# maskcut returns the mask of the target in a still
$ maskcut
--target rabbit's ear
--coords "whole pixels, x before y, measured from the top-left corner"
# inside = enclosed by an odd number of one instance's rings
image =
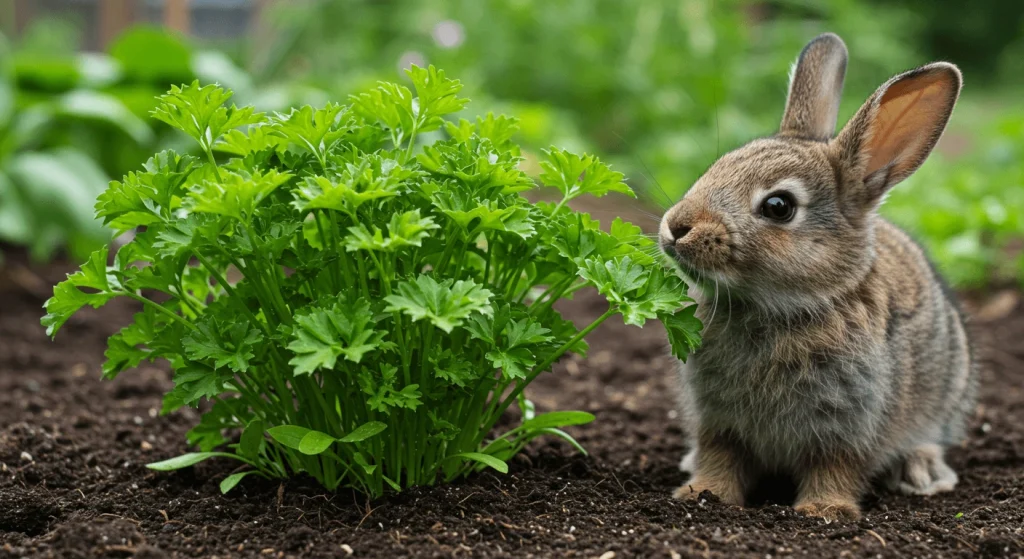
[[[787,101],[780,129],[780,135],[822,141],[828,141],[834,134],[847,63],[847,48],[836,34],[826,33],[817,37],[805,46],[792,70]]]
[[[957,66],[944,62],[937,62],[897,75],[881,86],[859,110],[834,141],[840,163],[840,170],[846,180],[844,198],[872,208],[890,188],[916,171],[925,160],[937,142],[948,122],[961,89],[962,77]]]

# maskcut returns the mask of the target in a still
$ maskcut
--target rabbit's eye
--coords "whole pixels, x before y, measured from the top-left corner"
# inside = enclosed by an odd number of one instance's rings
[[[761,212],[763,216],[774,221],[783,222],[787,222],[792,219],[796,211],[796,202],[790,194],[785,192],[781,192],[772,194],[766,198],[761,207]]]

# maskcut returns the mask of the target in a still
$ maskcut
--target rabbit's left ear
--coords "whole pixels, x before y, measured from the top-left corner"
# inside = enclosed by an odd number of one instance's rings
[[[792,71],[787,101],[780,129],[780,135],[820,141],[828,141],[834,135],[847,62],[847,49],[840,37],[831,33],[825,33],[815,38],[804,47]]]
[[[837,149],[841,172],[852,182],[843,196],[862,208],[874,206],[891,187],[909,176],[920,167],[936,144],[947,124],[961,89],[962,77],[958,67],[949,63],[939,61],[896,76],[884,84],[870,97],[833,142],[833,147]]]

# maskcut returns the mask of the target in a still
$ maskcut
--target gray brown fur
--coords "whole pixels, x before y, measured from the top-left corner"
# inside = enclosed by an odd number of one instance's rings
[[[660,235],[663,246],[696,281],[691,291],[705,325],[702,348],[680,367],[681,409],[692,450],[683,463],[694,475],[675,495],[687,499],[707,488],[727,502],[742,504],[750,484],[760,473],[791,473],[798,482],[797,510],[826,518],[859,517],[858,502],[869,481],[883,476],[893,490],[923,494],[953,489],[957,477],[943,460],[943,450],[963,438],[966,419],[973,412],[977,372],[969,338],[957,304],[919,247],[907,235],[875,213],[886,192],[922,164],[947,123],[960,88],[960,71],[948,63],[932,64],[892,78],[871,97],[837,137],[832,138],[846,59],[845,45],[833,34],[813,40],[800,56],[779,136],[754,141],[722,157],[697,181],[683,199],[665,214]],[[760,200],[779,189],[791,192],[798,201],[796,218],[783,225],[760,215]]]

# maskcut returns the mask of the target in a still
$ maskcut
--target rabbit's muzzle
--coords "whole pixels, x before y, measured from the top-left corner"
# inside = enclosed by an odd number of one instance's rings
[[[688,211],[684,202],[668,211],[662,222],[659,235],[663,251],[676,258],[684,267],[700,271],[721,271],[721,267],[728,261],[730,251],[729,232],[725,225],[708,211],[692,212]]]

